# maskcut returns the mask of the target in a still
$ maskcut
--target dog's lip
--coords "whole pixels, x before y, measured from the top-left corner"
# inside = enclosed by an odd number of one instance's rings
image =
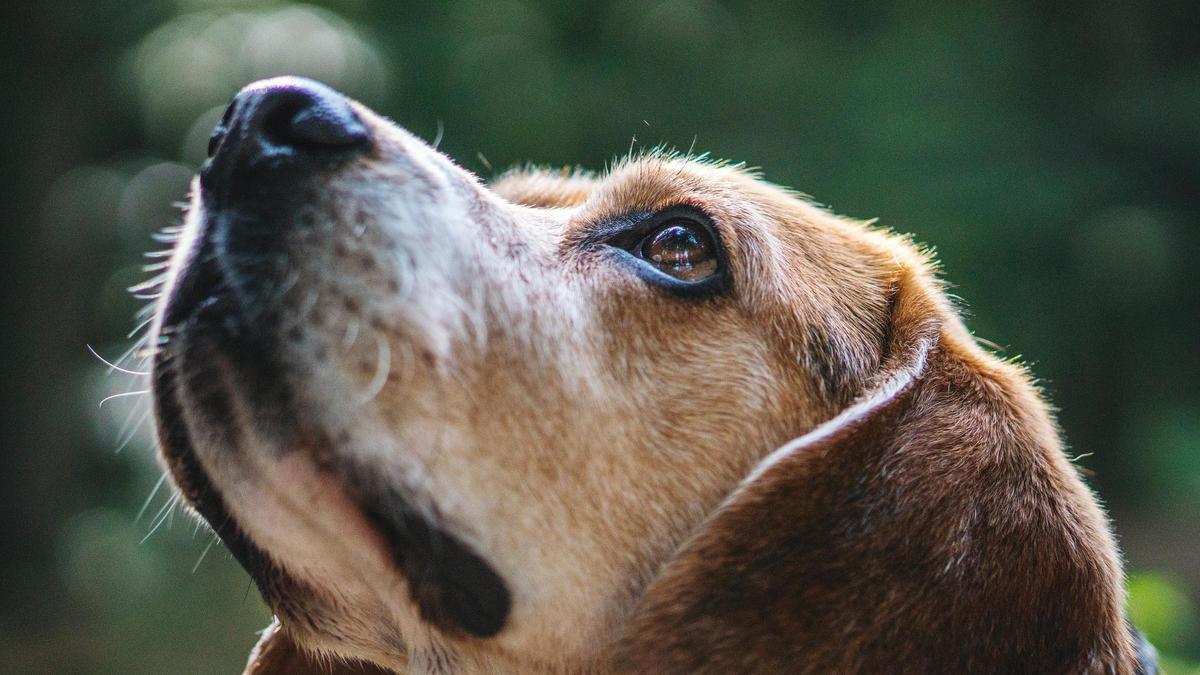
[[[364,546],[369,553],[367,562],[372,567],[396,574],[401,573],[392,550],[392,546],[384,532],[372,522],[362,504],[352,496],[343,479],[321,463],[316,462],[309,452],[291,452],[272,462],[270,468],[272,485],[291,486],[292,490],[280,492],[285,495],[292,491],[302,493],[303,504],[289,503],[289,507],[330,515],[337,524],[338,532],[322,532],[321,535],[354,542],[354,546]],[[272,547],[268,542],[266,548],[271,551]]]
[[[177,485],[189,503],[209,524],[252,578],[265,598],[271,601],[281,588],[300,588],[304,585],[274,562],[246,531],[232,513],[221,492],[215,485],[196,453],[189,424],[186,419],[178,388],[179,373],[175,361],[164,351],[157,356],[153,374],[153,395],[161,452]],[[319,496],[322,504],[346,513],[350,531],[361,535],[371,549],[379,551],[382,559],[387,559],[385,542],[377,530],[369,526],[362,513],[341,490],[332,476],[322,476],[298,453],[293,453],[279,463],[277,470],[281,478],[306,481],[299,484],[314,485],[314,496]],[[224,397],[224,392],[213,395]]]
[[[489,564],[454,536],[431,525],[427,517],[415,513],[400,498],[357,496],[350,482],[335,471],[320,467],[306,452],[292,452],[271,464],[271,483],[276,486],[292,486],[292,491],[303,493],[303,504],[297,504],[289,498],[286,507],[324,513],[337,523],[337,531],[320,534],[368,550],[368,554],[355,553],[364,570],[386,570],[377,592],[387,595],[392,587],[386,579],[398,576],[406,581],[410,596],[424,620],[452,633],[464,632],[477,637],[491,637],[505,625],[511,602],[505,585]],[[279,550],[288,544],[284,541],[259,541],[268,550]]]
[[[360,487],[369,481],[354,480],[344,466],[336,466],[328,443],[319,435],[289,433],[290,438],[280,440],[276,458],[258,468],[271,473],[269,483],[275,486],[276,498],[298,490],[309,496],[306,503],[291,505],[297,509],[319,508],[337,514],[337,532],[323,532],[324,536],[340,539],[350,536],[357,546],[366,546],[369,567],[405,579],[411,598],[423,620],[451,634],[465,633],[477,637],[491,637],[504,628],[512,602],[507,586],[490,564],[455,536],[435,526],[424,515],[413,510],[404,494],[392,488],[370,492]],[[164,345],[155,360],[153,387],[162,453],[180,489],[199,514],[206,519],[252,577],[267,601],[277,600],[290,592],[303,592],[315,578],[304,582],[272,559],[275,552],[288,550],[285,541],[270,541],[271,532],[246,532],[247,523],[240,523],[197,456],[180,392],[182,373],[177,344]],[[188,332],[186,339],[191,350],[210,338],[229,338],[228,325],[201,315],[220,304],[186,297],[179,312],[172,312],[176,328]],[[208,391],[203,402],[219,413],[216,419],[234,419],[229,388],[217,386]],[[176,343],[186,337],[182,334],[174,335]],[[218,353],[209,360],[223,361]]]
[[[190,430],[184,420],[183,406],[179,399],[178,384],[179,374],[165,349],[160,349],[155,358],[152,380],[153,402],[161,455],[167,464],[176,484],[194,510],[207,521],[241,565],[246,569],[265,597],[270,597],[271,590],[266,580],[287,578],[285,574],[274,565],[262,550],[255,545],[231,516],[222,496],[212,483],[195,452]]]
[[[284,455],[261,468],[270,473],[268,483],[280,505],[293,514],[300,511],[320,513],[325,525],[310,522],[304,525],[336,546],[352,546],[355,550],[348,562],[361,573],[379,580],[367,582],[386,598],[393,588],[389,579],[404,578],[410,597],[424,620],[450,633],[465,633],[478,637],[491,637],[500,631],[507,619],[511,603],[506,585],[488,563],[454,535],[433,525],[428,515],[415,512],[401,495],[371,493],[356,487],[358,481],[349,478],[332,463],[317,459],[331,454],[317,438],[299,442]],[[253,541],[272,552],[289,550],[285,534],[253,528]],[[336,530],[327,525],[336,522]]]

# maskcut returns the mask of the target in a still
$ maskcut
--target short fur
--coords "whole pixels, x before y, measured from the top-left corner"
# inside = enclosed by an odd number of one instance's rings
[[[1122,569],[1104,514],[1065,456],[1048,408],[1025,370],[978,347],[940,287],[930,259],[905,238],[836,216],[735,166],[664,153],[626,158],[603,175],[526,168],[485,185],[422,142],[358,106],[378,148],[370,155],[296,185],[291,194],[235,222],[278,240],[270,256],[246,266],[229,250],[228,214],[198,189],[160,301],[155,381],[164,454],[179,486],[252,572],[279,618],[252,657],[247,672],[563,673],[940,672],[1134,673],[1138,657],[1123,615]],[[611,264],[593,238],[603,222],[684,204],[707,214],[727,247],[730,289],[707,299],[673,297]],[[500,583],[506,604],[479,629],[421,603],[464,579],[417,580],[420,563],[392,550],[364,498],[415,518],[435,552],[439,533]],[[205,265],[219,268],[243,347],[213,346],[195,315],[172,309],[203,277]]]

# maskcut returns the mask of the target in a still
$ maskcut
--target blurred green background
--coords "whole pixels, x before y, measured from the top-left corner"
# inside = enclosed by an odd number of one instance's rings
[[[188,178],[203,158],[207,134],[233,92],[252,79],[286,72],[316,77],[352,94],[429,140],[443,131],[442,149],[484,176],[520,161],[597,167],[631,147],[666,143],[760,166],[771,180],[803,190],[841,213],[880,221],[936,247],[975,332],[1029,362],[1058,407],[1070,450],[1110,509],[1129,565],[1132,615],[1162,651],[1170,673],[1200,673],[1200,44],[1200,4],[1193,2],[819,2],[675,0],[611,2],[289,2],[13,0],[7,3],[2,58],[3,312],[4,387],[0,387],[4,469],[0,474],[0,669],[10,672],[115,673],[235,673],[268,615],[246,577],[210,534],[171,505],[153,454],[143,396],[97,403],[108,394],[143,388],[136,378],[108,372],[84,347],[89,344],[111,360],[126,350],[139,303],[124,290],[138,281],[152,231],[176,221]]]

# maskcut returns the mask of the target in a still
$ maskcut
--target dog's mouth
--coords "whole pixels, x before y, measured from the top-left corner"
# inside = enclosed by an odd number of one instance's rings
[[[465,543],[413,508],[410,499],[399,489],[367,479],[369,467],[357,467],[338,457],[336,446],[300,414],[289,383],[295,379],[279,355],[279,338],[271,333],[269,317],[257,315],[252,322],[231,287],[230,273],[203,237],[193,263],[180,276],[161,310],[158,350],[153,369],[154,406],[163,455],[174,480],[187,501],[208,522],[253,579],[266,600],[284,620],[298,597],[314,595],[316,590],[288,570],[289,560],[261,547],[232,515],[220,483],[237,477],[212,474],[197,452],[197,442],[214,445],[207,454],[263,452],[275,460],[299,453],[312,471],[345,495],[354,512],[349,516],[366,523],[397,573],[405,579],[411,599],[423,620],[448,634],[491,637],[503,628],[512,603],[507,586],[491,565]],[[258,435],[280,440],[275,448],[241,447],[236,405],[250,408]],[[329,546],[353,546],[354,542],[330,541]]]

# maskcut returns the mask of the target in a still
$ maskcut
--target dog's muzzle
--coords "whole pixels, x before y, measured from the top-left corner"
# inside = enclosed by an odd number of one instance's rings
[[[238,94],[213,133],[200,179],[199,209],[186,249],[177,252],[178,276],[160,301],[153,383],[157,421],[164,459],[184,496],[213,527],[255,579],[268,601],[304,589],[257,547],[231,517],[220,488],[221,476],[209,475],[196,451],[197,426],[202,427],[207,456],[223,453],[264,451],[238,446],[232,395],[251,409],[256,432],[287,452],[297,447],[318,448],[320,469],[334,473],[371,523],[388,542],[396,566],[407,580],[411,596],[425,620],[448,631],[488,637],[503,628],[512,603],[506,585],[490,565],[468,546],[409,507],[407,495],[354,478],[363,468],[344,465],[312,416],[300,412],[294,384],[305,375],[284,357],[279,298],[264,289],[284,285],[297,260],[288,240],[308,224],[301,213],[339,169],[371,156],[377,143],[348,100],[322,84],[297,78],[279,78],[250,85]]]

